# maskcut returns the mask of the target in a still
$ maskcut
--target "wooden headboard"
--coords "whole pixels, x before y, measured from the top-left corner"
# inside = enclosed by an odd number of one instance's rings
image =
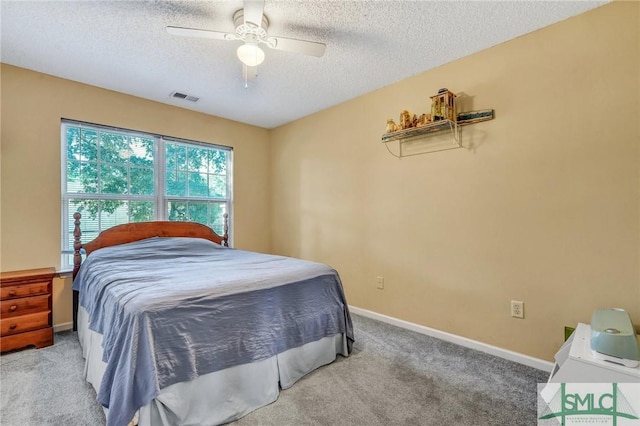
[[[83,248],[87,256],[92,252],[101,248],[132,242],[154,237],[186,237],[207,239],[221,245],[228,247],[228,214],[224,213],[224,235],[220,236],[206,225],[193,222],[159,221],[140,222],[118,225],[100,232],[96,238],[89,242],[82,244],[81,239],[81,214],[77,211],[74,215],[74,255],[73,280],[76,276],[82,261],[81,251]],[[73,329],[77,331],[78,291],[73,291]]]
[[[82,261],[81,250],[84,249],[86,256],[98,249],[115,245],[128,243],[154,237],[180,237],[203,238],[228,247],[228,215],[224,213],[224,235],[220,236],[207,226],[202,224],[191,222],[159,221],[129,223],[115,226],[103,231],[93,240],[83,244],[81,240],[81,214],[77,211],[74,215],[74,262],[73,277],[75,277]]]

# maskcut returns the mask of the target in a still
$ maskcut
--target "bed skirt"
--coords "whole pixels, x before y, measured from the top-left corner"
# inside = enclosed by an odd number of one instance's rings
[[[280,388],[287,389],[305,375],[321,366],[333,362],[338,354],[348,357],[347,340],[345,334],[337,334],[281,353],[268,359],[247,364],[240,365],[201,376],[191,381],[176,383],[161,390],[159,395],[148,404],[140,408],[135,421],[139,426],[164,426],[186,424],[214,425],[226,423],[236,420],[257,409],[273,402],[278,398]],[[86,362],[84,372],[87,381],[98,391],[106,365],[102,360],[102,335],[89,329],[87,311],[79,306],[78,315],[78,335]],[[108,417],[108,409],[104,412]]]

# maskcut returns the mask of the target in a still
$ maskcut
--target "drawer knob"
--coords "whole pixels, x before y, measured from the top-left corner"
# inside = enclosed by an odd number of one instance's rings
[[[11,324],[9,327],[10,330],[13,330],[17,328],[17,324]]]
[[[9,307],[9,311],[12,312],[16,310],[17,309],[17,305],[12,305]]]
[[[14,296],[16,295],[16,291],[14,290],[12,290],[8,292],[8,296]]]

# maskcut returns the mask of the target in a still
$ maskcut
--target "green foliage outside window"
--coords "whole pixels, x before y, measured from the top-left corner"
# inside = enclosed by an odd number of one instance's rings
[[[71,193],[135,195],[154,196],[154,160],[155,140],[125,135],[88,130],[77,127],[67,127],[67,192]],[[126,205],[125,201],[116,199],[103,200],[87,199],[77,199],[74,204],[78,211],[88,213],[91,218],[95,219],[100,211],[113,214],[117,209]],[[132,221],[149,220],[149,203],[132,203],[130,213]]]
[[[192,221],[206,224],[219,233],[223,233],[222,215],[227,212],[229,199],[227,171],[230,151],[150,136],[83,126],[68,123],[63,125],[66,151],[66,188],[64,188],[68,218],[76,211],[83,213],[83,224],[94,225],[94,234],[105,228],[121,223],[155,220],[159,218],[175,221]],[[166,189],[160,198],[157,190],[160,178]],[[164,214],[156,211],[156,205],[163,205]],[[160,158],[164,158],[164,165],[157,164]],[[72,219],[67,230],[72,233]],[[67,234],[67,245],[73,239]]]

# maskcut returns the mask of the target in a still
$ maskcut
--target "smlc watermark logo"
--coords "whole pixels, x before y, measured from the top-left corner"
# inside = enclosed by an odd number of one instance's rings
[[[551,383],[538,385],[538,425],[587,425],[640,426],[640,419],[638,415],[640,411],[640,383]]]

